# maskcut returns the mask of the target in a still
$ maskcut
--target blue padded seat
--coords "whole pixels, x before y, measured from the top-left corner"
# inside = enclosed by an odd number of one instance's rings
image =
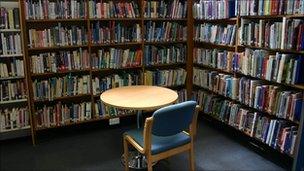
[[[168,136],[157,136],[152,134],[151,153],[152,155],[160,153],[174,148],[188,143],[191,141],[190,136],[183,132],[181,132],[174,135]],[[141,129],[134,129],[136,130],[131,130],[124,133],[130,136],[142,147],[144,146],[143,137],[143,130]]]

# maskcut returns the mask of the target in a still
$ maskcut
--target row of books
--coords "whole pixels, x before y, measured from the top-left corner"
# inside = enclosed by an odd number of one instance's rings
[[[193,17],[196,19],[204,19],[208,20],[221,19],[231,18],[236,16],[237,15],[235,5],[237,0],[222,0],[218,1],[210,0],[200,0],[196,2],[194,2],[192,9]]]
[[[147,85],[153,85],[170,87],[171,86],[180,86],[185,85],[186,77],[187,73],[185,69],[181,68],[177,69],[165,70],[146,70],[144,74],[144,84]]]
[[[22,48],[21,39],[22,39],[20,34],[19,33],[15,33],[9,32],[11,33],[0,33],[1,38],[0,51],[0,55],[20,54],[22,54]]]
[[[15,77],[20,76],[21,77],[25,75],[24,72],[24,65],[23,60],[17,59],[12,59],[14,60],[4,61],[0,61],[0,78],[4,78]]]
[[[73,103],[64,104],[64,103],[59,102],[55,104],[50,106],[43,105],[45,106],[37,107],[36,110],[35,115],[36,119],[36,123],[38,128],[45,128],[57,126],[60,126],[68,124],[75,123],[92,119],[92,107],[91,102]]]
[[[280,83],[284,83],[293,84],[304,83],[304,72],[303,68],[304,62],[303,56],[298,55],[286,54],[281,54],[277,52],[275,55],[270,55],[267,51],[263,50],[259,50],[245,49],[245,53],[240,53],[237,55],[235,55],[235,64],[237,71],[238,71],[246,75],[250,75],[256,77]]]
[[[142,50],[122,49],[115,48],[111,48],[109,49],[102,49],[98,50],[97,54],[95,53],[91,54],[92,66],[93,69],[114,68],[115,69],[129,67],[134,67],[141,66],[142,56]]]
[[[73,96],[85,94],[89,94],[90,92],[90,75],[76,76],[67,75],[67,76],[56,78],[55,77],[45,80],[34,80],[32,85],[33,87],[33,96],[35,100],[52,100],[55,98],[67,96]]]
[[[86,6],[86,1],[84,0],[59,0],[55,1],[43,0],[26,0],[24,3],[25,12],[25,16],[27,20],[31,19],[35,20],[44,19],[73,19],[86,18],[87,13]]]
[[[61,23],[58,23],[58,26],[53,27],[44,29],[29,29],[28,33],[29,39],[29,47],[32,48],[46,47],[67,46],[78,45],[78,46],[82,45],[86,45],[88,41],[87,31],[85,26],[62,26]]]
[[[303,5],[304,7],[304,2],[301,0],[245,0],[238,0],[237,6],[239,15],[244,16],[253,16],[257,15],[261,16],[266,15],[283,15],[300,14],[304,14],[304,10]]]
[[[0,29],[20,29],[20,21],[19,16],[20,18],[19,8],[6,8],[1,6],[0,9]]]
[[[124,72],[122,73],[109,75],[105,77],[95,77],[92,81],[93,93],[94,95],[98,95],[103,92],[109,89],[114,88],[125,86],[137,85],[141,84],[142,80],[141,72],[137,71],[132,71],[134,72]]]
[[[9,108],[11,109],[5,108],[7,109],[1,109],[0,112],[0,132],[4,132],[12,130],[26,128],[30,126],[30,119],[29,112],[27,108]]]
[[[148,21],[147,23],[146,21],[145,28],[146,32],[145,33],[145,41],[156,42],[162,41],[166,42],[171,41],[186,41],[187,39],[187,26],[185,26],[179,23],[175,22],[156,22]]]
[[[243,132],[249,136],[254,138],[286,154],[293,155],[295,151],[295,144],[297,136],[297,127],[283,120],[269,118],[258,112],[255,112],[242,107],[241,105],[228,100],[225,100],[216,96],[210,94],[204,91],[198,91],[194,93],[195,98],[202,107],[204,113],[213,117],[230,126]]]
[[[177,103],[179,103],[184,102],[188,100],[187,94],[187,90],[185,89],[181,89],[183,90],[178,90],[176,91],[178,95],[178,98]]]
[[[145,54],[144,52],[145,64],[146,66],[162,64],[169,64],[180,63],[184,63],[186,62],[185,58],[186,58],[187,49],[185,45],[176,45],[174,46],[163,46],[165,47],[159,46],[145,46],[144,48]]]
[[[205,23],[203,24],[199,24],[195,26],[194,33],[194,40],[200,42],[207,42],[216,44],[229,45],[233,45],[235,44],[236,26],[237,25],[229,25],[225,26],[221,25],[214,25],[209,23]]]
[[[26,84],[24,80],[10,80],[6,81],[1,81],[0,84],[0,102],[6,101],[10,101],[22,99],[26,99],[27,97],[27,93]]]
[[[262,111],[266,112],[272,115],[276,115],[278,118],[282,118],[287,119],[293,121],[299,121],[301,116],[301,109],[303,101],[303,92],[300,92],[283,89],[282,87],[271,85],[265,84],[260,80],[254,80],[243,77],[240,78],[234,77],[231,75],[222,74],[215,71],[205,70],[194,68],[193,75],[193,84],[212,91],[216,93],[224,96],[238,101],[248,106],[256,109]]]
[[[95,117],[97,118],[114,117],[118,117],[123,115],[132,114],[132,113],[135,114],[136,112],[137,111],[129,110],[128,110],[116,108],[109,106],[106,105],[99,100],[95,102]]]
[[[140,42],[141,40],[141,28],[139,24],[135,24],[131,26],[126,26],[125,24],[118,22],[114,21],[110,21],[109,20],[108,25],[102,25],[99,21],[95,23],[94,22],[91,26],[92,32],[92,41],[94,44],[109,43],[114,43],[135,42]]]
[[[304,24],[303,20],[299,19],[287,19],[284,17],[282,23],[281,21],[277,22],[267,21],[263,20],[259,20],[255,21],[244,19],[241,20],[240,37],[240,45],[250,45],[260,47],[264,47],[274,49],[292,49],[300,51],[304,49]]]
[[[143,10],[144,8],[144,17],[149,18],[171,18],[175,19],[178,18],[178,19],[182,18],[186,18],[187,14],[187,1],[178,0],[168,1],[170,2],[163,0],[158,1],[154,0],[145,0]]]
[[[54,52],[42,53],[34,55],[31,55],[31,72],[36,74],[45,73],[52,73],[68,71],[74,70],[78,70],[89,69],[90,67],[89,57],[88,50],[80,48],[78,50],[70,51],[64,51]]]
[[[304,59],[301,55],[283,54],[277,52],[275,55],[270,54],[265,50],[253,50],[246,47],[245,52],[237,53],[229,51],[224,50],[214,49],[194,48],[193,52],[194,56],[194,63],[198,64],[202,64],[206,66],[223,70],[229,72],[235,72],[250,76],[277,82],[280,83],[295,84],[304,83],[304,73],[303,67],[304,63]]]
[[[89,3],[89,14],[90,18],[139,18],[140,16],[140,12],[138,3],[133,1],[129,2],[125,2],[109,1],[104,2],[101,0],[90,0]]]

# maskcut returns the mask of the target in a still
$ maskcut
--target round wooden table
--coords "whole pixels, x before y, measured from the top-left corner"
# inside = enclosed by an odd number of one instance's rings
[[[100,97],[101,101],[106,105],[122,109],[137,110],[137,127],[140,128],[140,119],[143,110],[155,110],[168,105],[172,104],[176,102],[178,98],[178,94],[174,91],[170,89],[162,87],[152,86],[146,86],[141,85],[137,86],[128,86],[110,89],[101,94]],[[138,153],[132,155],[135,157],[130,157],[129,167],[134,169],[142,169],[146,168],[145,158]],[[123,156],[122,157],[122,161],[124,161]]]

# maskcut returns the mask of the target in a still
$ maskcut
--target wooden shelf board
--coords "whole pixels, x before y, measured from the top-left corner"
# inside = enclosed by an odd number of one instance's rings
[[[26,127],[17,128],[9,129],[2,130],[1,129],[0,134],[3,133],[9,132],[22,130],[29,129],[30,129],[30,126],[26,126]]]
[[[227,23],[236,22],[237,20],[237,18],[235,17],[231,18],[227,18],[219,19],[194,19],[195,22],[200,22],[215,23]]]
[[[21,29],[0,29],[0,32],[21,32]]]
[[[237,46],[232,45],[228,45],[218,44],[206,42],[195,41],[195,43],[197,46],[204,45],[216,48],[220,48],[227,49],[231,51],[234,51],[236,47]]]
[[[141,21],[141,18],[91,18],[88,20],[93,21]]]
[[[106,72],[119,70],[123,70],[128,69],[128,70],[137,69],[142,69],[142,66],[132,66],[134,67],[130,67],[118,68],[106,68],[96,69],[92,69],[92,72],[96,73],[97,72]]]
[[[23,54],[9,54],[7,55],[0,55],[0,58],[4,58],[17,57],[23,57]]]
[[[22,79],[26,78],[23,76],[13,76],[15,77],[10,77],[0,78],[0,81],[11,80]]]
[[[155,68],[160,67],[161,68],[162,67],[166,68],[164,67],[182,67],[186,66],[186,63],[170,63],[168,64],[160,64],[146,65],[145,68]]]
[[[34,100],[35,103],[44,103],[56,101],[67,100],[75,99],[80,98],[87,98],[92,96],[89,94],[79,94],[81,95],[66,96],[59,97],[55,97],[52,99],[51,100],[47,99],[40,100],[38,99]]]
[[[41,47],[29,48],[28,51],[35,51],[50,50],[56,50],[56,49],[60,50],[63,49],[61,50],[68,49],[83,48],[88,47],[88,45],[72,45],[70,46],[63,46],[47,47]]]
[[[35,73],[31,73],[31,77],[50,77],[54,76],[67,74],[72,73],[82,73],[86,74],[91,70],[89,69],[85,69],[81,70],[71,70],[63,71],[59,71],[55,73],[56,72],[42,73],[38,73],[40,74]]]
[[[104,43],[96,44],[92,44],[91,47],[105,47],[110,46],[108,47],[115,46],[129,46],[136,45],[140,45],[143,43],[141,42],[127,42],[123,43]]]
[[[78,19],[32,19],[24,20],[28,23],[47,23],[62,22],[83,22],[88,20],[80,18]]]
[[[304,15],[302,14],[294,14],[290,15],[265,15],[259,16],[261,15],[247,16],[240,16],[241,18],[248,19],[274,19],[286,17],[287,18],[304,18]]]
[[[298,123],[300,122],[289,120],[290,119],[280,118],[273,114],[269,113],[266,111],[254,108],[247,105],[242,102],[239,101],[235,99],[230,98],[213,91],[197,85],[194,85],[196,88],[204,90],[204,91],[211,92],[210,94],[216,94],[214,95],[219,96],[223,98],[238,104],[242,106],[240,107],[246,108],[253,111],[261,113],[271,118],[282,119],[288,122],[289,122],[296,124],[300,124]]]
[[[274,49],[263,47],[259,47],[247,45],[239,45],[238,47],[244,48],[259,49],[260,49],[273,52],[289,53],[300,54],[304,54],[304,51],[291,50],[287,49]]]
[[[187,18],[150,18],[146,17],[145,19],[144,17],[144,21],[166,21],[170,22],[179,21],[187,21]]]
[[[18,99],[18,100],[4,101],[0,101],[0,105],[4,105],[16,103],[22,103],[27,102],[27,99]]]
[[[145,41],[144,44],[155,45],[163,45],[170,44],[168,45],[173,44],[184,44],[188,42],[186,41],[156,41],[152,42],[148,41]]]

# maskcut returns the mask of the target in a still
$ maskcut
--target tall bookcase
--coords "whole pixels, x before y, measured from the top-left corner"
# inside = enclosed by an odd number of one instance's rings
[[[29,108],[30,104],[27,80],[28,80],[27,69],[24,47],[24,28],[22,20],[23,20],[20,10],[20,3],[17,1],[5,0],[0,2],[1,17],[0,26],[0,36],[1,40],[0,51],[0,68],[1,72],[0,77],[0,107],[1,105],[0,114],[0,140],[29,135],[31,134],[31,112]]]
[[[290,164],[293,159],[302,134],[303,112],[302,108],[304,87],[302,73],[303,75],[303,61],[304,53],[299,34],[303,31],[303,24],[304,16],[298,1],[293,4],[289,1],[264,1],[194,1],[193,5],[194,22],[193,79],[194,97],[203,108],[202,116],[216,125],[246,138],[248,142],[261,149],[267,154],[278,154],[285,163]],[[232,26],[236,29],[231,31]]]

